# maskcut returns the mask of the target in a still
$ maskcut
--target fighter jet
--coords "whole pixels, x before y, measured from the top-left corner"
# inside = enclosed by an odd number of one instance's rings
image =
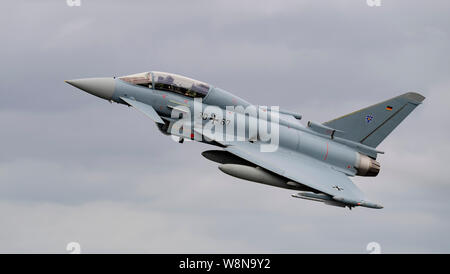
[[[216,149],[204,151],[202,155],[206,158],[219,164],[218,168],[224,173],[242,179],[295,191],[292,197],[321,202],[328,205],[352,208],[357,206],[379,209],[384,208],[376,203],[370,202],[349,177],[360,176],[377,176],[380,170],[380,164],[377,160],[377,155],[385,152],[377,150],[377,146],[426,98],[416,92],[409,92],[340,117],[323,123],[309,121],[305,125],[300,122],[302,116],[298,113],[281,109],[276,106],[266,106],[254,105],[241,98],[218,87],[186,77],[171,73],[153,71],[119,77],[89,78],[64,81],[86,92],[106,100],[134,108],[149,117],[163,134],[171,136],[181,143],[188,139],[213,145]]]

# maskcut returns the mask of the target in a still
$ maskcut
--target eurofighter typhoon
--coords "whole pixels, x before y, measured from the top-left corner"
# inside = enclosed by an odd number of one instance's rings
[[[202,156],[219,164],[219,169],[226,174],[242,179],[295,191],[292,197],[321,202],[329,205],[352,208],[357,206],[380,209],[382,206],[367,199],[350,178],[356,176],[377,176],[380,170],[380,164],[376,160],[378,154],[383,153],[375,148],[426,98],[418,93],[410,92],[323,123],[310,121],[305,126],[298,121],[302,118],[300,114],[275,107],[254,105],[222,89],[206,83],[171,73],[152,71],[119,77],[74,79],[65,81],[71,85],[103,99],[135,108],[153,120],[160,131],[182,143],[188,139],[213,145],[218,149],[203,151]]]

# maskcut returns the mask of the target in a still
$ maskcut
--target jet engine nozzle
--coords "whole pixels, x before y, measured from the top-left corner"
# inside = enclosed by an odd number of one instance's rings
[[[359,158],[355,167],[357,171],[356,175],[363,176],[373,177],[377,176],[380,170],[380,163],[373,159],[365,155],[360,154],[358,153]]]

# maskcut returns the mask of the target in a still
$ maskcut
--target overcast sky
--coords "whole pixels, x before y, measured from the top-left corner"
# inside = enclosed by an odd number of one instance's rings
[[[369,7],[365,0],[289,1],[118,1],[82,0],[80,7],[68,7],[65,0],[29,1],[3,1],[0,11],[0,129],[0,252],[43,252],[66,253],[67,242],[79,242],[83,252],[118,252],[179,253],[185,252],[276,253],[365,253],[368,242],[378,242],[385,253],[410,252],[450,252],[450,183],[448,177],[450,122],[450,1],[382,0],[382,7]],[[159,132],[153,122],[137,111],[99,99],[64,83],[64,79],[124,75],[151,70],[168,71],[188,76],[220,87],[258,105],[275,105],[303,114],[304,120],[322,122],[409,91],[419,92],[428,98],[378,147],[387,153],[379,157],[382,172],[375,178],[353,178],[355,183],[371,200],[386,207],[380,210],[357,208],[350,210],[289,197],[294,192],[236,179],[219,172],[216,164],[202,157],[201,152],[212,147],[192,142],[177,144]]]

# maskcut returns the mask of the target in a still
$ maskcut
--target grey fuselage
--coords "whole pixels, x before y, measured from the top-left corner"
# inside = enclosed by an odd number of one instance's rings
[[[221,164],[217,167],[224,173],[242,179],[278,187],[303,191],[291,196],[303,199],[323,202],[329,205],[351,208],[357,206],[381,209],[381,205],[367,201],[364,195],[349,178],[349,176],[377,176],[380,170],[380,165],[376,160],[378,153],[384,153],[375,148],[426,98],[417,92],[408,92],[392,98],[323,123],[308,122],[306,126],[300,124],[301,114],[280,109],[276,106],[264,106],[254,105],[224,90],[194,79],[171,73],[152,71],[117,77],[76,79],[65,81],[69,84],[103,99],[132,107],[141,112],[154,121],[163,134],[172,136],[175,141],[182,143],[186,140],[192,140],[216,146],[221,149],[204,151],[201,155],[210,160]]]
[[[361,154],[359,151],[369,152],[376,156],[376,151],[371,151],[371,149],[360,144],[338,138],[321,131],[322,129],[317,130],[312,126],[317,124],[312,123],[306,127],[302,125],[294,118],[286,112],[280,111],[279,126],[279,140],[278,145],[285,149],[307,155],[311,160],[319,162],[324,165],[332,167],[350,176],[359,175],[363,175],[362,164],[364,158],[367,161],[367,156]],[[187,108],[192,113],[194,113],[194,99],[190,97],[171,92],[169,91],[135,85],[117,78],[114,78],[114,90],[109,100],[122,104],[129,105],[121,98],[129,98],[144,103],[153,107],[166,123],[165,125],[158,124],[159,129],[165,134],[176,135],[183,137],[187,136],[171,130],[171,126],[179,117],[173,118],[173,110],[180,107]],[[219,108],[223,113],[222,117],[225,117],[226,108],[230,106],[241,106],[245,108],[253,105],[242,99],[222,89],[216,87],[210,86],[209,91],[202,101],[202,113],[209,106],[214,106]],[[196,139],[195,140],[215,145],[219,145],[218,143],[204,138]],[[207,113],[208,119],[203,119],[203,123],[210,122],[210,113]],[[248,142],[251,137],[247,135],[244,140]],[[245,126],[247,133],[248,125],[248,117]]]

